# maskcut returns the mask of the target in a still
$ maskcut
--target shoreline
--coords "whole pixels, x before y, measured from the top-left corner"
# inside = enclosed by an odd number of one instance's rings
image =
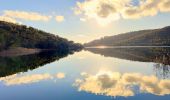
[[[96,48],[101,49],[114,48],[170,48],[170,46],[92,46],[88,47],[84,47],[87,48]]]
[[[7,50],[0,51],[0,57],[12,57],[26,55],[39,53],[43,50],[39,49],[25,48],[21,47],[17,47],[15,48],[11,48]]]

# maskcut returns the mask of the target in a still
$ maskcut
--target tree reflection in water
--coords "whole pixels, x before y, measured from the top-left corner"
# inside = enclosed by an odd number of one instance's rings
[[[152,48],[146,47],[141,48],[129,47],[131,48],[125,47],[127,48],[101,48],[103,49],[97,48],[87,48],[85,49],[93,53],[103,55],[101,56],[109,57],[113,57],[121,59],[131,60],[132,61],[146,62],[150,62],[157,63],[153,65],[154,69],[154,70],[157,76],[161,78],[169,78],[170,76],[170,48],[168,47],[166,48],[165,46],[164,48],[160,47],[150,47]]]
[[[21,72],[26,72],[26,71],[35,69],[44,65],[55,61],[74,53],[73,51],[67,52],[69,51],[65,52],[62,52],[50,51],[47,51],[43,52],[36,54],[27,55],[11,57],[0,57],[0,77],[3,77],[14,74]]]
[[[165,79],[170,78],[170,65],[158,64],[154,64],[154,71],[157,77],[162,78],[160,79]]]

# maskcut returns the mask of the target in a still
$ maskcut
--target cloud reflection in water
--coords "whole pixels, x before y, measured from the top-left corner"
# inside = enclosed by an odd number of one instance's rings
[[[167,80],[159,79],[155,76],[152,75],[150,76],[143,75],[139,73],[126,73],[122,74],[117,72],[111,72],[103,71],[96,74],[97,75],[92,75],[85,73],[82,74],[83,78],[84,79],[78,79],[76,80],[74,85],[77,87],[79,91],[85,91],[91,93],[102,95],[111,96],[125,96],[123,97],[134,96],[135,94],[135,92],[142,93],[148,93],[156,95],[163,95],[170,94],[170,80],[166,79]],[[139,88],[135,88],[135,87],[137,87]],[[135,89],[136,89],[138,90],[136,91]]]
[[[57,79],[61,79],[65,78],[65,73],[62,73],[60,72],[55,75],[52,75],[47,73],[43,74],[39,74],[27,75],[19,75],[15,74],[10,76],[0,78],[0,82],[1,80],[5,85],[9,86],[13,85],[17,85],[28,84],[35,83],[45,80],[57,78]]]

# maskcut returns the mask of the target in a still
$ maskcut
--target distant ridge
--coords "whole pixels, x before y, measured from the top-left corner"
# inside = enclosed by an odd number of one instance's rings
[[[88,43],[86,43],[83,45],[87,47],[96,46],[170,46],[170,26],[169,26],[159,29],[144,30],[131,32],[126,33],[113,36],[107,36],[100,39],[94,40]]]

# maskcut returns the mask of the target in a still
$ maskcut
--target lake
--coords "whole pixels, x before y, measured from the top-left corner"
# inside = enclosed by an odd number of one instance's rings
[[[0,100],[113,100],[145,100],[143,99],[151,100],[149,99],[158,100],[169,100],[170,96],[170,47],[150,47],[144,48],[134,47],[125,48],[86,48],[80,52],[70,53],[66,53],[46,52],[38,54],[10,57],[0,57],[0,96]]]

